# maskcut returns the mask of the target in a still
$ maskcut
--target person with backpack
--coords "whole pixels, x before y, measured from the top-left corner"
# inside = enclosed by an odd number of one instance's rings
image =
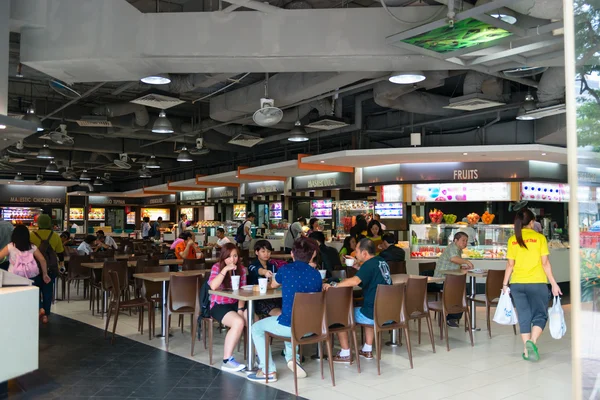
[[[49,276],[45,258],[36,246],[31,243],[29,229],[23,225],[17,225],[14,229],[11,236],[11,242],[0,251],[0,258],[9,257],[9,267],[8,272],[33,280],[34,285],[39,287],[41,292],[44,285],[49,285],[51,281],[51,277]],[[40,302],[40,317],[42,317],[44,324],[48,322],[47,316],[43,314],[45,310]]]
[[[162,217],[158,217],[158,218],[155,222],[151,224],[151,227],[149,233],[149,238],[150,238],[158,240],[160,239],[160,226],[163,220]]]
[[[37,247],[44,258],[47,266],[49,276],[51,281],[47,283],[44,282],[41,286],[42,302],[44,315],[42,317],[42,322],[47,324],[51,308],[53,291],[56,278],[60,268],[64,267],[64,247],[59,235],[52,231],[52,224],[50,216],[46,214],[41,214],[38,219],[38,230],[30,233],[30,242]]]
[[[251,227],[254,222],[256,217],[254,213],[249,213],[245,221],[239,226],[237,230],[235,239],[238,244],[242,250],[249,250],[252,239],[251,232]]]
[[[284,249],[287,254],[290,254],[292,248],[294,244],[294,241],[300,237],[304,236],[303,231],[303,227],[307,224],[306,218],[300,217],[297,221],[291,224],[285,236],[284,241]]]

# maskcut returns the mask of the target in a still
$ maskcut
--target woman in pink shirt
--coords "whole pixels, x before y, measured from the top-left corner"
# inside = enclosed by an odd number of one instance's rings
[[[216,295],[210,295],[210,314],[212,318],[230,328],[225,338],[223,363],[221,369],[228,372],[236,372],[244,370],[246,366],[236,361],[233,356],[233,352],[242,335],[247,322],[247,316],[245,302],[229,298]],[[232,290],[231,275],[240,275],[240,287],[246,285],[246,274],[245,269],[241,263],[241,258],[235,245],[231,243],[227,243],[221,247],[221,252],[219,262],[214,264],[211,269],[211,274],[208,282],[211,290]]]

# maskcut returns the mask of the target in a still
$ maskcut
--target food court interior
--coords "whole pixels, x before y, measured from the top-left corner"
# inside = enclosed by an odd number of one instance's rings
[[[565,32],[563,0],[224,0],[0,0],[0,211],[4,224],[67,234],[49,316],[38,318],[37,289],[4,272],[0,283],[0,398],[79,399],[234,399],[481,399],[572,399],[572,385],[582,386],[587,398],[595,398],[598,350],[590,343],[588,374],[573,381],[570,284],[578,254],[572,254],[573,241],[581,245],[588,301],[596,300],[600,264],[595,251],[600,230],[600,158],[593,140],[579,147],[578,158],[569,158],[567,100],[576,96],[598,101],[600,74],[591,73],[574,85],[565,68]],[[254,259],[254,243],[266,239],[279,266],[291,260],[285,240],[294,232],[292,223],[306,217],[302,232],[322,231],[326,246],[346,255],[344,243],[361,220],[376,221],[406,256],[390,273],[403,283],[431,271],[457,231],[468,234],[468,245],[462,254],[475,268],[465,280],[467,312],[472,320],[472,340],[463,319],[441,339],[437,315],[432,311],[434,350],[425,321],[409,320],[406,331],[382,332],[380,373],[375,359],[333,364],[335,384],[331,381],[329,357],[324,357],[324,380],[321,376],[317,345],[301,345],[305,378],[297,380],[285,364],[282,341],[272,340],[273,356],[279,367],[276,383],[249,382],[247,371],[227,372],[220,370],[228,328],[211,319],[195,321],[203,303],[199,292],[206,272],[219,260],[218,240],[238,241],[239,226],[251,221],[239,253],[245,266]],[[538,342],[542,356],[538,362],[523,361],[519,330],[493,322],[495,306],[486,312],[487,270],[505,270],[508,238],[514,234],[514,210],[531,208],[548,243],[553,275],[562,290],[567,332],[559,341],[545,331]],[[172,296],[177,296],[173,276],[194,277],[197,304],[192,299],[190,319],[170,311]],[[256,362],[253,335],[245,333],[233,355],[250,367]],[[174,243],[184,233],[193,233],[195,260],[182,260]],[[138,297],[145,303],[113,313],[106,339],[107,312],[123,294],[121,302]],[[342,254],[326,281],[344,279],[354,269]],[[126,266],[122,292],[113,290],[110,267],[114,261]],[[262,296],[258,285],[248,288],[247,298]],[[49,226],[38,226],[42,213],[50,216]],[[96,251],[80,259],[86,243]],[[360,304],[363,293],[355,289],[353,302]],[[444,294],[425,293],[425,303]],[[341,349],[337,337],[333,342],[334,354]]]

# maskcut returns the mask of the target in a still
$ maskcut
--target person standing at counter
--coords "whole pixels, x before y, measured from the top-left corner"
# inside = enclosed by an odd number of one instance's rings
[[[158,218],[152,225],[152,227],[154,231],[151,230],[151,233],[153,233],[153,235],[149,235],[155,239],[159,241],[161,232],[160,231],[160,225],[161,225],[163,220],[162,217],[158,217]]]
[[[106,236],[103,230],[99,230],[96,232],[97,238],[97,243],[96,241],[97,246],[95,251],[106,250],[114,249],[114,250],[118,249],[118,246],[112,237],[108,236]]]
[[[318,218],[311,218],[309,221],[309,230],[307,233],[308,237],[312,232],[316,232],[320,231],[319,220]]]
[[[396,243],[396,239],[393,234],[387,233],[382,236],[382,242],[380,246],[383,250],[378,255],[387,262],[396,262],[405,261],[405,251],[395,245]]]
[[[14,228],[12,224],[8,221],[0,220],[0,248],[3,248],[11,242],[11,236]],[[9,260],[5,257],[4,259],[0,259],[0,269],[4,270],[8,270],[9,266]]]
[[[384,232],[383,231],[379,222],[375,220],[371,220],[371,221],[368,225],[368,231],[367,238],[369,239],[374,243],[377,255],[380,251],[380,246],[382,242],[382,236]]]
[[[146,240],[147,239],[149,239],[150,229],[151,229],[149,217],[144,217],[143,220],[141,229],[142,231],[142,238]]]
[[[306,218],[300,217],[297,221],[291,224],[285,237],[284,243],[285,253],[290,254],[294,244],[295,240],[300,237],[304,236],[302,228],[306,225]]]
[[[181,214],[180,217],[180,222],[178,223],[179,233],[180,234],[186,231],[187,229],[187,215],[185,214]]]
[[[247,216],[247,217],[242,226],[243,226],[242,235],[243,233],[243,241],[241,242],[241,246],[242,250],[249,250],[251,241],[252,241],[251,230],[252,224],[254,223],[255,219],[255,214],[250,212]]]
[[[434,277],[444,277],[443,271],[465,269],[473,269],[474,267],[470,261],[462,258],[462,252],[467,246],[469,237],[467,233],[463,232],[458,232],[454,235],[453,242],[448,245],[436,262],[436,266],[434,272]],[[462,313],[458,313],[456,314],[449,314],[447,317],[447,326],[454,328],[458,328]],[[438,292],[441,288],[442,284],[435,284],[438,288]]]
[[[508,292],[510,283],[510,291],[515,304],[521,336],[524,344],[523,359],[536,361],[540,359],[536,341],[541,335],[548,319],[547,310],[549,298],[548,287],[550,281],[553,296],[563,295],[553,275],[551,265],[548,257],[549,253],[546,237],[534,231],[535,216],[531,210],[524,209],[517,212],[514,222],[515,235],[511,236],[508,241],[507,258],[507,265],[503,282],[503,293]]]
[[[42,317],[42,322],[47,324],[51,308],[53,291],[56,277],[60,268],[64,266],[64,248],[60,236],[52,231],[52,225],[50,216],[46,214],[41,214],[38,219],[38,230],[30,232],[30,242],[37,247],[44,257],[47,265],[48,275],[51,278],[49,282],[44,281],[41,286],[42,302],[44,314]]]

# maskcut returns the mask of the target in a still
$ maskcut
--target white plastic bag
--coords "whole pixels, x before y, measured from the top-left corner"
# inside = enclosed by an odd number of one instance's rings
[[[553,304],[551,308],[548,309],[549,321],[549,328],[551,336],[555,339],[561,339],[565,335],[567,330],[565,321],[564,316],[564,312],[561,305],[560,298],[556,295],[553,300]]]
[[[499,324],[504,325],[514,325],[518,323],[517,317],[512,301],[510,297],[510,289],[507,289],[506,293],[502,292],[501,293],[497,307],[494,316],[493,321]]]

